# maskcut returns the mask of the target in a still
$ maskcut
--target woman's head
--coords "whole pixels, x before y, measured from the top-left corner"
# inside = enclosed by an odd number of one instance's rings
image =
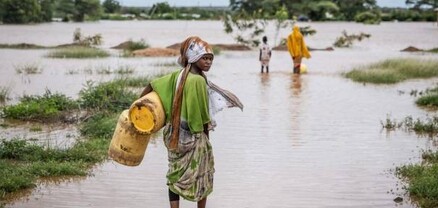
[[[192,36],[190,37],[189,37],[181,43],[180,54],[180,58],[179,56],[178,62],[181,66],[185,67],[190,63],[195,63],[199,60],[206,54],[213,58],[213,51],[209,44],[200,38],[196,36]]]
[[[298,25],[294,24],[294,26],[292,28],[294,32],[300,32],[300,29]]]

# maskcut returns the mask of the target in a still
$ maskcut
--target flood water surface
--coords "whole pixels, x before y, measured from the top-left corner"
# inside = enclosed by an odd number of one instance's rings
[[[287,52],[274,50],[269,74],[260,74],[257,50],[242,52],[224,51],[215,57],[213,67],[207,75],[211,81],[235,93],[245,105],[243,112],[238,109],[227,109],[217,116],[218,127],[210,134],[215,158],[214,192],[208,197],[207,207],[215,208],[234,208],[347,207],[414,207],[404,194],[403,184],[393,173],[397,166],[420,161],[421,150],[435,148],[430,140],[402,130],[387,132],[380,124],[388,118],[401,120],[407,116],[423,118],[433,114],[415,106],[415,97],[408,94],[412,90],[423,90],[436,85],[437,79],[414,80],[392,85],[377,85],[356,83],[342,77],[342,73],[356,66],[396,57],[408,57],[437,60],[438,56],[427,54],[407,54],[398,51],[410,45],[426,49],[438,46],[438,28],[431,23],[385,23],[375,26],[368,26],[352,23],[308,23],[318,34],[307,38],[307,44],[315,48],[324,48],[331,45],[343,30],[353,33],[362,32],[370,33],[373,37],[356,44],[351,48],[312,52],[312,58],[304,61],[308,68],[309,73],[298,76],[292,74],[292,62]],[[6,207],[168,207],[168,199],[165,175],[167,170],[167,153],[159,134],[148,146],[144,160],[138,167],[126,167],[111,161],[96,166],[93,170],[91,176],[84,179],[57,183],[42,183],[28,196],[11,203]],[[1,70],[1,86],[12,86],[12,95],[17,97],[25,93],[35,94],[42,93],[46,87],[75,97],[87,80],[103,81],[112,79],[114,75],[87,74],[82,72],[72,75],[65,73],[70,69],[82,69],[86,67],[128,65],[134,66],[137,76],[163,70],[152,63],[172,61],[176,58],[121,58],[116,56],[97,60],[56,60],[44,58],[45,50],[0,50]],[[167,21],[153,22],[105,22],[89,24],[46,24],[34,26],[1,26],[0,42],[30,42],[44,44],[61,44],[59,37],[50,42],[43,35],[40,39],[21,35],[23,31],[46,30],[53,31],[46,36],[55,36],[75,27],[85,28],[84,33],[101,33],[107,41],[103,47],[108,47],[131,38],[145,38],[152,44],[162,47],[181,41],[188,35],[198,35],[212,43],[232,43],[232,38],[222,32],[221,22],[185,22]],[[17,75],[12,66],[30,62],[41,63],[45,70],[39,75]],[[182,201],[181,208],[195,207],[194,203]],[[392,200],[399,195],[404,198],[404,203],[396,203]],[[419,31],[411,36],[403,36],[407,31]],[[284,30],[280,34],[285,37],[290,30]],[[14,38],[4,34],[18,34]],[[271,29],[267,34],[271,35],[276,32]]]

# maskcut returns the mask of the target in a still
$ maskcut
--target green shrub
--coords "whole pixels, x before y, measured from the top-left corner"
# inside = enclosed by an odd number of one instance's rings
[[[24,120],[35,120],[39,121],[60,119],[63,116],[62,111],[66,111],[71,110],[79,108],[78,107],[77,103],[64,95],[56,93],[57,94],[52,94],[48,89],[43,96],[24,96],[19,104],[15,105],[9,106],[4,107],[3,112],[3,116],[7,118],[17,119]]]
[[[128,41],[128,44],[126,50],[129,51],[133,51],[143,49],[149,48],[149,44],[147,44],[143,39],[139,41],[131,41],[133,40]]]
[[[397,168],[397,174],[401,177],[407,180],[409,184],[407,188],[409,194],[413,201],[423,208],[433,208],[438,207],[438,165],[436,162],[431,164],[429,163],[424,164],[408,165],[403,166]]]
[[[379,13],[370,11],[368,11],[360,13],[355,16],[355,21],[358,22],[368,24],[379,24],[381,20],[380,15]]]
[[[152,79],[151,77],[147,76],[143,77],[133,77],[135,78],[129,77],[124,77],[118,78],[112,81],[114,84],[119,85],[125,86],[127,87],[142,88],[146,87],[150,82]]]
[[[103,110],[104,111],[118,112],[125,109],[129,108],[132,103],[139,96],[132,92],[125,86],[115,82],[108,82],[95,85],[91,82],[87,82],[86,87],[79,92],[80,96],[79,100],[80,104],[83,108],[92,109],[99,111]]]
[[[48,54],[47,57],[54,58],[101,58],[110,56],[110,54],[104,50],[92,47],[73,46],[75,47],[68,47],[64,48],[56,49]]]
[[[118,115],[116,114],[107,115],[104,113],[99,113],[95,115],[94,115],[81,125],[80,131],[83,136],[94,138],[111,138],[118,120]]]
[[[35,187],[36,180],[40,177],[59,176],[67,176],[78,175],[83,176],[87,175],[89,168],[95,163],[103,161],[106,157],[106,153],[110,139],[105,139],[91,138],[87,140],[79,142],[69,149],[65,149],[45,148],[22,139],[15,138],[9,141],[3,140],[0,143],[0,200],[4,198],[6,194],[27,188]]]
[[[438,61],[430,60],[421,60],[406,58],[402,59],[391,59],[368,65],[356,68],[344,74],[344,76],[358,82],[381,84],[391,84],[403,81],[408,79],[419,78],[427,78],[434,77],[438,76]]]

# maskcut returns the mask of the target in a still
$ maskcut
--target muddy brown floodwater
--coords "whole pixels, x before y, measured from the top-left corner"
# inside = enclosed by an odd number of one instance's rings
[[[231,208],[350,207],[413,207],[404,193],[401,181],[395,177],[393,171],[397,166],[420,161],[421,150],[435,148],[430,140],[402,131],[386,132],[379,123],[389,117],[400,121],[407,116],[422,118],[436,113],[417,108],[414,97],[409,95],[410,90],[422,90],[435,85],[438,79],[414,80],[392,85],[377,85],[356,83],[342,77],[341,73],[349,70],[353,67],[391,58],[406,57],[438,60],[438,55],[422,53],[405,53],[399,51],[409,46],[425,49],[438,47],[438,27],[432,23],[383,23],[379,25],[367,25],[340,22],[328,23],[300,23],[310,26],[317,31],[316,35],[306,38],[307,44],[314,48],[328,48],[345,29],[349,34],[363,32],[371,34],[371,38],[354,44],[351,48],[337,48],[333,51],[313,51],[311,59],[303,61],[308,67],[308,73],[300,76],[292,75],[292,62],[287,52],[274,50],[269,74],[259,74],[258,51],[224,51],[215,58],[213,66],[208,75],[212,81],[238,95],[245,107],[242,113],[237,109],[228,109],[217,115],[218,126],[211,135],[216,167],[214,190],[208,199],[208,208]],[[12,25],[0,25],[0,43],[32,43],[42,45],[56,45],[70,42],[75,28],[80,28],[84,35],[102,34],[104,42],[103,48],[111,51],[113,56],[103,59],[88,59],[82,60],[45,58],[46,50],[20,50],[0,49],[0,85],[11,89],[9,105],[25,94],[43,94],[46,88],[77,98],[79,91],[87,80],[100,81],[110,80],[116,76],[85,72],[101,67],[129,66],[135,69],[133,76],[150,74],[169,69],[155,64],[174,61],[176,57],[158,58],[122,58],[117,56],[117,51],[108,49],[130,39],[135,40],[145,39],[152,47],[164,47],[183,40],[189,35],[198,35],[212,44],[233,43],[233,38],[223,32],[221,21],[128,21],[120,22],[103,21],[94,23],[54,23],[22,26]],[[167,169],[167,157],[165,148],[159,136],[149,143],[143,163],[137,167],[126,167],[110,161],[96,166],[89,177],[67,181],[42,183],[29,195],[5,206],[10,208],[45,207],[153,207],[167,207],[168,203],[165,176]],[[17,74],[13,67],[24,64],[37,64],[44,69],[41,74],[29,75]],[[13,135],[27,134],[13,128],[3,128],[1,136],[9,138],[14,131]],[[274,39],[275,31],[271,25],[266,32],[270,44],[280,41]],[[181,208],[195,207],[194,203],[182,201]],[[279,35],[285,38],[291,29],[282,29]],[[403,203],[396,203],[392,200],[398,196],[404,197]],[[65,137],[62,133],[57,139],[61,140]]]

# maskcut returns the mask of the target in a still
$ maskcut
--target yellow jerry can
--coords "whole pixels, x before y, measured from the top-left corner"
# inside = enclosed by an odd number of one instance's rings
[[[136,166],[140,164],[145,154],[146,149],[150,139],[151,135],[147,134],[141,134],[136,131],[129,119],[129,110],[124,110],[119,117],[111,142],[109,147],[108,154],[113,160],[121,164],[129,166]]]
[[[157,93],[153,91],[145,95],[139,99],[134,102],[131,106],[129,110],[129,116],[130,120],[135,128],[141,133],[146,134],[152,134],[160,130],[164,126],[165,122],[165,113],[160,99]]]
[[[307,65],[306,65],[302,63],[300,66],[300,74],[304,74],[307,73],[308,69],[307,71]]]

